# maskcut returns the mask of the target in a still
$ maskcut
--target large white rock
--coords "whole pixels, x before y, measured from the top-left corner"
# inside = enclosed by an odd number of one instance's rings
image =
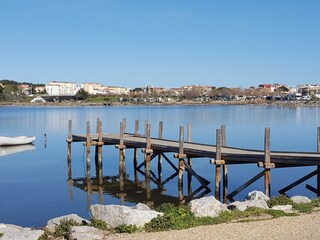
[[[304,196],[294,196],[290,198],[294,203],[310,203],[311,201],[310,199]]]
[[[93,227],[87,226],[73,226],[71,229],[71,235],[72,239],[83,240],[97,240],[106,239],[105,236],[104,231],[101,230]]]
[[[264,193],[260,191],[255,190],[250,192],[249,192],[246,198],[244,199],[247,200],[262,200],[266,201],[270,200],[270,198],[264,194]]]
[[[198,199],[192,200],[188,205],[195,216],[200,217],[204,217],[208,216],[210,217],[214,217],[218,216],[221,212],[226,211],[228,211],[227,207],[212,196],[207,196],[209,197],[205,197]]]
[[[266,201],[259,199],[255,199],[257,200],[248,200],[241,202],[237,201],[230,204],[229,205],[229,209],[230,207],[231,206],[236,209],[240,211],[244,211],[249,207],[254,207],[258,208],[267,209],[269,208],[266,202]]]
[[[56,226],[58,226],[62,220],[72,220],[76,222],[81,225],[81,224],[86,223],[90,222],[89,221],[83,218],[82,218],[75,214],[70,214],[68,215],[67,215],[51,219],[47,222],[47,224],[46,228],[51,231],[54,231]]]
[[[149,222],[154,218],[155,218],[159,215],[162,215],[162,213],[149,209],[145,211],[146,207],[141,205],[136,207],[131,207],[116,205],[102,205],[96,204],[90,206],[90,210],[92,215],[95,219],[101,220],[107,223],[109,227],[113,228],[122,225],[136,225],[138,228]]]
[[[275,206],[274,206],[270,209],[276,210],[280,210],[288,213],[293,212],[293,206],[291,205],[277,205]]]
[[[30,228],[24,228],[19,226],[7,224],[0,224],[0,232],[4,234],[2,235],[1,240],[36,240],[45,232],[42,230],[33,230]]]

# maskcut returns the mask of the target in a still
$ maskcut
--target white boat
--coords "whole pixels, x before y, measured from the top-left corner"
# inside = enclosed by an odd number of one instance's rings
[[[34,136],[20,136],[12,137],[4,136],[0,136],[0,146],[4,146],[19,145],[32,143],[37,138]]]
[[[32,144],[23,144],[25,145],[9,146],[0,146],[0,157],[8,155],[22,152],[35,150],[37,148]]]

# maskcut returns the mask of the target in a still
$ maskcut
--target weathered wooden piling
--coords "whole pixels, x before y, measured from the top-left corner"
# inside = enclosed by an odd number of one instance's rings
[[[98,135],[98,141],[94,144],[96,144],[95,158],[96,168],[96,176],[98,177],[99,181],[99,185],[102,185],[103,183],[103,175],[102,150],[103,150],[102,147],[104,143],[103,144],[102,137],[102,121],[99,119],[97,119],[97,123],[96,132]]]
[[[186,154],[184,154],[184,127],[182,126],[180,126],[179,131],[179,151],[178,155],[174,156],[179,159],[178,170],[179,168],[178,177],[178,184],[179,198],[180,202],[183,201],[183,175],[185,168],[184,159],[186,158]]]
[[[228,192],[228,169],[227,164],[223,164],[222,166],[223,178],[223,202],[226,203],[228,202],[227,198]],[[222,146],[225,147],[226,145],[226,128],[223,124],[221,127],[221,136]]]
[[[86,123],[86,171],[87,181],[91,182],[90,181],[90,173],[91,165],[90,160],[91,156],[90,151],[91,144],[90,129],[90,123],[88,120]]]
[[[216,165],[215,184],[215,198],[218,200],[220,200],[220,192],[221,174],[221,164],[218,162],[223,159],[221,159],[221,150],[222,140],[221,133],[221,129],[217,129],[216,132]]]
[[[138,148],[135,147],[134,150],[133,165],[134,169],[135,181],[137,184],[139,180],[138,179],[138,173],[137,169],[138,163]],[[138,136],[139,134],[139,120],[136,120],[135,123],[135,131],[134,136]]]
[[[120,138],[119,145],[116,145],[116,146],[119,150],[119,177],[120,187],[120,191],[124,191],[124,178],[126,174],[125,161],[125,151],[126,147],[124,143],[124,142],[125,122],[121,122],[120,125]]]
[[[265,128],[265,134],[264,149],[265,155],[264,164],[265,172],[264,176],[265,190],[265,194],[269,197],[270,197],[271,191],[271,177],[270,170],[271,166],[270,149],[270,128]]]
[[[90,174],[91,168],[91,163],[90,161],[91,155],[90,151],[91,147],[91,141],[92,141],[90,133],[90,121],[87,121],[86,124],[86,144],[85,142],[86,150],[86,174],[87,188],[88,194],[92,195],[91,194],[91,172]]]
[[[149,124],[146,124],[146,146],[143,150],[145,158],[145,177],[146,189],[147,199],[151,199],[151,195],[150,180],[150,170],[151,154],[153,151],[151,148],[151,124],[147,123]]]
[[[317,168],[317,184],[316,182],[317,186],[317,196],[320,196],[320,165],[318,165]],[[317,130],[317,152],[320,153],[320,127],[318,127]]]
[[[189,196],[192,195],[192,175],[188,170],[188,176],[187,174],[188,180],[188,194]],[[192,132],[191,125],[189,122],[187,125],[187,142],[191,142],[192,140]],[[191,169],[192,167],[192,158],[190,157],[187,158],[188,165],[189,165]]]
[[[72,153],[72,147],[71,145],[73,140],[72,137],[72,120],[69,120],[68,123],[68,137],[67,141],[68,145],[68,153],[67,157],[68,171],[68,181],[71,182],[72,182],[72,155],[71,157]]]
[[[161,183],[162,181],[162,158],[161,154],[158,154],[158,178]],[[160,121],[159,124],[159,139],[162,139],[163,137],[163,121]]]

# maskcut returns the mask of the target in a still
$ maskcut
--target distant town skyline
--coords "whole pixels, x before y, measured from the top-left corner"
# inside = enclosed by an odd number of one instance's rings
[[[246,88],[265,83],[277,83],[292,86],[299,84],[320,83],[320,13],[320,2],[316,0],[285,0],[281,1],[271,0],[259,1],[245,0],[241,1],[233,0],[228,1],[208,0],[199,1],[187,0],[167,0],[159,1],[139,0],[135,1],[125,0],[88,0],[57,0],[53,1],[31,0],[26,1],[16,0],[0,0],[0,79],[8,79],[20,82],[45,83],[52,81],[74,82],[78,84],[85,82],[96,82],[111,86],[123,86],[131,88],[150,85],[169,88],[190,85],[205,85]]]

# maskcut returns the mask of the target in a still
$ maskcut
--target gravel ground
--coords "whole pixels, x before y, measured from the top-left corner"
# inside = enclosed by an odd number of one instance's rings
[[[162,232],[150,233],[121,234],[111,235],[106,239],[129,240],[176,240],[180,239],[185,240],[200,240],[211,239],[228,240],[233,239],[242,240],[256,240],[271,239],[299,240],[303,239],[307,240],[320,239],[320,230],[319,226],[320,220],[320,211],[309,214],[291,217],[283,217],[269,220],[238,223],[231,223],[207,226],[203,226],[184,230]]]

